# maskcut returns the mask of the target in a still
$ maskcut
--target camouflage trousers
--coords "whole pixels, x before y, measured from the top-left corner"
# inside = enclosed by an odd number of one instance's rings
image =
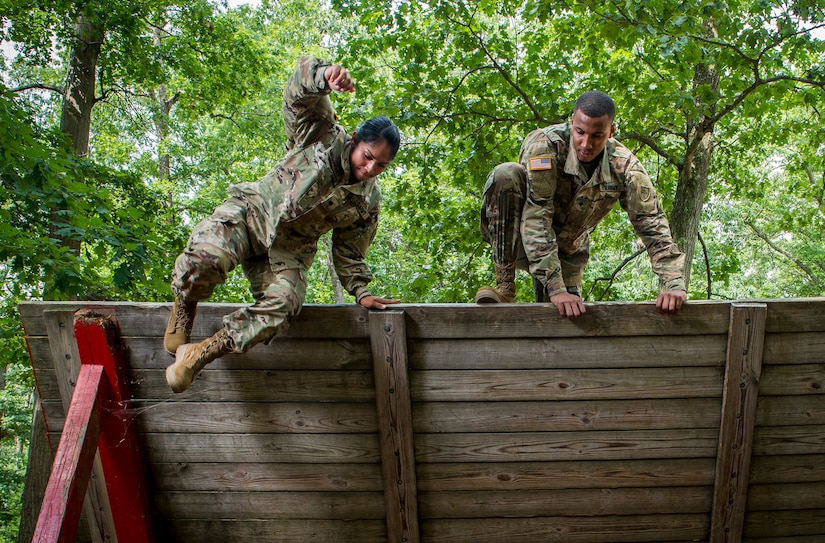
[[[498,164],[488,176],[484,187],[480,218],[480,228],[483,239],[491,246],[494,263],[499,264],[514,263],[517,269],[529,269],[529,260],[524,248],[521,237],[532,235],[522,229],[522,213],[527,197],[527,171],[521,164],[513,162]],[[589,238],[580,251],[570,255],[563,254],[559,251],[558,255],[564,281],[568,291],[580,296],[583,273],[589,259]],[[534,294],[538,302],[549,301],[543,283],[533,275]]]
[[[249,204],[245,200],[233,197],[228,199],[215,209],[211,217],[201,222],[195,227],[183,252],[176,259],[171,286],[173,293],[185,301],[200,301],[210,298],[216,286],[226,281],[228,273],[240,264],[247,279],[255,301],[253,305],[242,308],[224,317],[223,324],[235,344],[235,352],[244,352],[259,342],[266,341],[285,330],[300,311],[306,296],[306,271],[301,269],[271,270],[267,248],[248,227],[246,219]]]

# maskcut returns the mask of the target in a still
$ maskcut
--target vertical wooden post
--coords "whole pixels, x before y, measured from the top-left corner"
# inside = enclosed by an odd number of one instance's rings
[[[49,480],[32,541],[36,543],[68,542],[74,540],[80,516],[80,512],[88,484],[100,431],[100,406],[106,393],[102,366],[89,366],[81,368]]]
[[[81,367],[81,361],[74,333],[75,310],[45,310],[44,315],[51,353],[61,399],[65,411],[68,412],[73,396]],[[87,488],[83,508],[88,522],[92,543],[118,543],[111,514],[111,510],[105,486],[105,480],[99,455],[95,453],[91,476]]]
[[[74,327],[77,344],[82,365],[101,365],[111,390],[111,400],[101,418],[101,432],[98,448],[118,543],[146,543],[154,540],[147,486],[133,418],[128,408],[131,393],[125,364],[124,347],[120,340],[119,327],[112,317],[99,315],[89,311],[81,311],[75,316]]]
[[[762,303],[732,303],[727,353],[727,364],[724,387],[720,430],[715,475],[715,482],[710,539],[710,543],[737,542],[742,540],[756,412],[764,342],[767,305]]]
[[[389,543],[418,543],[420,539],[418,523],[417,493],[412,418],[407,362],[406,332],[403,311],[370,311],[369,324],[374,370],[382,469],[385,497]]]

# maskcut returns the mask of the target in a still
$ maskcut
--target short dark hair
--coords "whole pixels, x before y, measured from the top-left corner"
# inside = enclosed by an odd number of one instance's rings
[[[615,118],[615,105],[612,99],[606,94],[597,90],[591,90],[583,94],[577,99],[573,112],[580,110],[589,117],[596,117],[609,116],[611,120]]]
[[[392,158],[394,158],[400,146],[401,137],[400,132],[396,125],[386,116],[376,116],[362,123],[357,129],[357,139],[369,143],[375,143],[380,141],[384,141],[392,148]]]

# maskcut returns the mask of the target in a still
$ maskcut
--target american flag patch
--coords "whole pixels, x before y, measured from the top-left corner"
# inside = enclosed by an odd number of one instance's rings
[[[552,164],[550,156],[545,155],[543,156],[538,156],[530,158],[529,163],[529,167],[531,171],[550,170],[552,169]]]

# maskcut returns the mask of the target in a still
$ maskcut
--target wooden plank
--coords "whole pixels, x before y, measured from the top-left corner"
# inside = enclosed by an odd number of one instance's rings
[[[713,458],[665,459],[591,461],[521,462],[431,463],[418,465],[418,482],[420,491],[458,491],[462,490],[489,491],[514,490],[519,491],[581,488],[586,489],[601,489],[655,486],[659,487],[712,486],[715,462]]]
[[[305,339],[283,338],[277,337],[268,344],[261,343],[242,355],[228,354],[209,364],[209,368],[224,369],[268,370],[372,370],[372,361],[369,342],[364,338],[344,339],[323,339],[315,338]],[[135,369],[149,369],[164,370],[174,359],[163,350],[161,337],[136,337],[126,338],[129,348],[127,355],[128,367]]]
[[[756,426],[786,426],[809,425],[825,425],[825,402],[822,397],[817,395],[801,396],[760,396],[757,403]]]
[[[816,455],[825,454],[825,426],[819,425],[811,425],[807,426],[767,427],[756,427],[754,434],[754,445],[753,449],[754,455],[792,455],[796,454],[809,455]]]
[[[336,464],[238,463],[170,463],[150,464],[148,468],[153,488],[158,491],[265,492],[285,491],[294,492],[323,491],[331,492],[335,491],[372,492],[383,491],[383,482],[379,464],[354,464],[340,463]]]
[[[416,436],[416,457],[418,462],[514,462],[635,459],[670,458],[694,458],[713,457],[717,451],[718,431],[714,429],[679,429],[677,430],[561,432],[513,433],[420,434]]]
[[[407,364],[406,330],[403,311],[370,311],[370,334],[373,356],[376,402],[382,470],[384,485],[388,539],[390,543],[417,543],[420,539],[418,524],[418,501],[415,470],[414,441]]]
[[[745,520],[744,533],[744,539],[764,537],[771,538],[816,535],[822,540],[822,534],[825,534],[825,509],[806,509],[802,510],[774,511],[760,511],[748,513]]]
[[[153,497],[153,503],[156,511],[165,519],[175,521],[182,519],[197,519],[208,520],[218,518],[241,520],[279,519],[286,520],[311,519],[320,520],[360,520],[385,518],[383,492],[250,492],[246,491],[228,492],[188,492],[156,492]]]
[[[641,303],[609,302],[585,305],[588,312],[579,319],[561,318],[552,304],[496,304],[492,306],[472,304],[426,304],[397,306],[407,314],[408,338],[497,338],[623,336],[643,336],[647,335],[674,336],[706,334],[723,334],[728,330],[729,306],[728,302],[709,302],[693,301],[684,306],[677,315],[660,314],[653,303]]]
[[[765,304],[743,304],[733,303],[731,309],[728,355],[719,439],[712,514],[711,543],[732,542],[741,542],[746,507],[750,462],[753,449],[754,428],[756,421],[756,409],[762,365],[762,356],[767,308]]]
[[[764,366],[762,370],[762,376],[759,387],[761,396],[789,396],[810,394],[815,395],[825,395],[825,363],[819,364],[783,365]]]
[[[154,539],[147,489],[142,467],[142,460],[132,416],[127,406],[132,397],[123,355],[125,348],[121,341],[118,325],[113,318],[89,311],[75,313],[74,330],[82,366],[102,367],[107,380],[109,393],[101,419],[101,431],[98,449],[98,454],[118,541],[122,543],[148,543]]]
[[[655,542],[692,541],[707,540],[709,518],[704,514],[656,515],[638,514],[625,516],[595,516],[473,519],[438,519],[422,521],[422,540],[432,543],[500,543],[506,541],[517,541],[521,543],[546,543],[550,542],[575,543]]]
[[[221,370],[207,366],[197,377],[190,388],[183,393],[175,394],[169,389],[163,370],[136,370],[132,372],[135,397],[145,401],[240,401],[251,402],[284,401],[309,402],[320,401],[361,402],[375,402],[374,378],[371,371],[317,371],[265,370]]]
[[[68,412],[81,368],[81,361],[73,329],[74,312],[61,310],[57,311],[47,310],[43,312],[55,374],[57,380],[59,393],[64,409]],[[93,460],[91,477],[85,493],[83,509],[90,531],[91,540],[95,543],[109,542],[116,543],[117,538],[102,465],[99,455],[96,451]]]
[[[495,370],[462,370],[415,372],[410,375],[412,401],[534,401],[661,398],[721,397],[723,377],[721,369],[715,368],[631,368],[604,370],[521,370],[517,371]]]
[[[596,430],[638,430],[680,428],[718,428],[720,417],[720,398],[696,398],[694,399],[638,400],[507,402],[418,402],[413,405],[413,417],[415,432],[422,433],[575,431]]]
[[[75,536],[84,498],[91,474],[99,435],[100,407],[106,387],[103,377],[103,368],[90,366],[81,368],[76,384],[67,419],[67,429],[62,436],[42,505],[32,541],[39,543],[55,543],[59,541],[71,541]]]
[[[124,331],[124,338],[135,337],[162,337],[173,303],[99,302],[24,302],[17,305],[28,336],[46,335],[42,313],[47,310],[70,311],[87,310],[115,317]],[[291,326],[278,338],[368,338],[367,330],[368,310],[355,304],[335,306],[306,304]],[[193,338],[206,338],[220,328],[223,317],[247,304],[211,303],[199,303],[192,332]]]
[[[756,456],[752,458],[750,484],[784,483],[819,482],[825,482],[825,454],[815,455],[794,454],[779,456]]]
[[[825,298],[797,298],[760,300],[767,305],[768,311],[766,323],[766,331],[772,333],[825,332]]]
[[[172,432],[177,433],[271,433],[376,433],[378,429],[374,404],[369,403],[337,402],[141,402],[133,402],[130,408],[136,419],[138,431],[148,433]]]
[[[225,519],[205,519],[189,520],[185,519],[161,523],[161,529],[169,541],[193,542],[206,542],[219,541],[223,543],[278,543],[315,542],[344,543],[348,542],[369,543],[383,543],[387,542],[386,522],[382,520],[288,520],[276,519],[251,522]]]
[[[146,461],[153,463],[178,462],[229,462],[234,464],[250,462],[279,463],[376,463],[380,462],[378,434],[182,434],[163,433],[142,435]]]
[[[640,336],[549,338],[512,338],[508,337],[463,339],[458,338],[442,339],[413,339],[408,342],[410,370],[423,370],[475,369],[479,370],[498,369],[605,368],[654,367],[681,367],[708,366],[724,368],[727,335],[709,335],[679,336],[677,343],[669,336]]]
[[[425,492],[421,494],[421,519],[459,519],[505,517],[537,517],[558,516],[563,517],[605,515],[661,514],[704,513],[710,509],[712,496],[712,487],[687,487],[598,489],[569,489],[502,491],[469,491]]]
[[[783,333],[766,333],[763,361],[763,366],[775,364],[808,364],[813,363],[818,364],[825,363],[825,332],[806,332],[798,333],[787,332]]]
[[[747,506],[748,512],[802,509],[825,509],[825,486],[821,481],[790,484],[751,484],[748,489]]]

